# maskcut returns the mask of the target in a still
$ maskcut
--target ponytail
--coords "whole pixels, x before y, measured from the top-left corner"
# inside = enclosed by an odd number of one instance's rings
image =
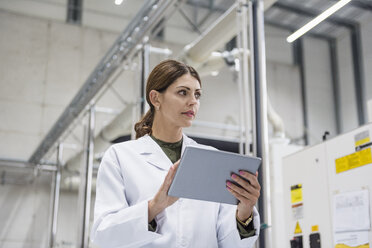
[[[154,112],[152,107],[151,109],[147,111],[147,113],[143,116],[141,120],[135,124],[134,129],[136,133],[136,139],[137,139],[147,134],[151,135],[152,131],[152,127],[154,118]]]

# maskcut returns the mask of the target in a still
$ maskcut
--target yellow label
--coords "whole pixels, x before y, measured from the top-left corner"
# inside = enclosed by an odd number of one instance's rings
[[[298,221],[297,221],[295,230],[294,234],[297,234],[302,233],[302,229],[301,228]]]
[[[311,232],[315,232],[319,231],[319,226],[318,225],[314,225],[315,226],[312,226],[311,230],[313,231]]]
[[[337,244],[336,243],[335,248],[370,248],[369,244],[367,244],[356,246],[350,246],[343,244]]]
[[[368,137],[365,138],[357,141],[356,140],[355,145],[356,147],[364,144],[370,142],[370,138]]]
[[[339,158],[335,160],[336,168],[336,173],[340,173],[348,170],[363,166],[372,163],[372,157],[371,148],[367,148],[362,150],[343,157]]]
[[[292,205],[294,203],[301,202],[303,201],[302,192],[302,184],[297,184],[299,185],[295,185],[291,187],[291,201]]]

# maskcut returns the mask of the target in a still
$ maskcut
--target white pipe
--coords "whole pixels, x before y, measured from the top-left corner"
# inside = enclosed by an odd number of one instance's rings
[[[180,57],[186,60],[186,62],[196,66],[207,61],[213,52],[219,49],[223,46],[234,37],[237,33],[236,16],[236,12],[237,4],[235,3],[222,15],[201,35],[193,42],[188,45],[184,47],[184,54]],[[277,1],[275,0],[266,0],[264,6],[265,10],[269,8],[273,4]]]
[[[65,179],[61,181],[61,190],[68,191],[78,191],[81,183],[80,175],[72,175],[74,176],[70,176],[63,178]],[[92,179],[91,185],[92,192],[95,192],[96,186],[96,179],[94,176]]]
[[[170,49],[166,48],[162,48],[154,47],[150,45],[149,48],[149,52],[151,53],[158,54],[162,55],[169,56],[173,53],[172,52]]]
[[[285,138],[285,134],[284,125],[282,118],[280,117],[272,106],[269,98],[267,98],[267,105],[268,115],[268,119],[273,126],[274,132],[274,137],[277,138]]]
[[[234,4],[222,15],[200,36],[193,42],[184,48],[185,55],[185,59],[190,60],[194,63],[202,63],[208,60],[212,52],[218,50],[236,35],[237,31],[235,23],[236,19],[236,4]]]

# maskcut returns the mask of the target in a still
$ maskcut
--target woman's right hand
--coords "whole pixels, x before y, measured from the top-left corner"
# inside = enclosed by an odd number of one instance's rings
[[[148,202],[148,219],[149,223],[154,219],[156,215],[157,215],[166,208],[176,202],[179,198],[175,197],[172,197],[168,195],[168,191],[172,182],[178,167],[180,161],[179,159],[176,163],[171,166],[164,180],[164,181],[159,190],[153,199]]]

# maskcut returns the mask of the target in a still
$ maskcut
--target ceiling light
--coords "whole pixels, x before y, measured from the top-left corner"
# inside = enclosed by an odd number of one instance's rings
[[[329,8],[312,20],[305,25],[289,36],[287,38],[287,42],[291,43],[297,39],[310,30],[328,17],[344,6],[352,0],[341,0]]]
[[[211,76],[218,76],[219,72],[220,71],[211,71],[210,75],[211,73]]]
[[[115,0],[115,4],[117,5],[121,5],[123,1],[124,0]]]

